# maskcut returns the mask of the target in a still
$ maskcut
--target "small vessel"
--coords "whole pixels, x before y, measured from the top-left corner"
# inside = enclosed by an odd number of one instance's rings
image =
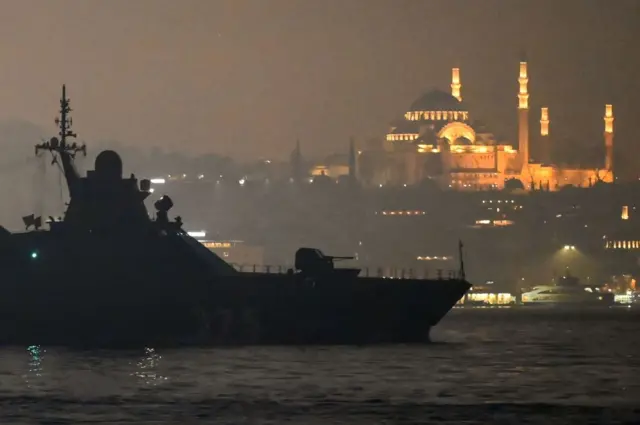
[[[350,344],[427,342],[430,331],[471,287],[465,278],[462,260],[459,276],[431,280],[405,279],[400,280],[360,277],[358,269],[335,269],[334,259],[315,249],[303,248],[297,252],[295,270],[281,274],[245,273],[238,271],[183,230],[181,217],[170,219],[168,214],[174,202],[164,194],[155,203],[155,217],[150,216],[143,201],[151,195],[149,179],[122,178],[122,162],[118,153],[107,150],[97,156],[94,169],[81,178],[74,165],[75,155],[86,154],[86,147],[68,141],[76,136],[71,130],[70,103],[63,85],[60,103],[59,136],[36,146],[36,152],[51,154],[53,162],[61,165],[70,199],[63,219],[48,219],[49,229],[43,229],[42,219],[33,215],[24,217],[25,231],[13,233],[0,226],[0,344],[32,344],[111,348],[149,346],[268,344]]]
[[[609,306],[614,304],[614,294],[609,292],[601,292],[599,287],[582,285],[577,277],[572,276],[568,271],[565,275],[561,277],[555,285],[550,285],[536,286],[530,291],[522,293],[522,305],[569,306]]]

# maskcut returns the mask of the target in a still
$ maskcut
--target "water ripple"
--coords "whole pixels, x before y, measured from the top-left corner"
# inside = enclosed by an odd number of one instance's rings
[[[226,423],[279,423],[286,420],[307,424],[335,422],[366,423],[403,422],[484,423],[517,421],[521,423],[640,423],[640,411],[634,409],[640,396],[640,359],[633,340],[640,330],[640,320],[634,316],[602,317],[598,316],[556,317],[511,315],[505,321],[505,313],[475,313],[455,312],[438,327],[433,337],[440,342],[429,346],[333,347],[302,348],[264,347],[157,351],[150,347],[128,352],[79,352],[37,346],[0,350],[0,405],[4,423],[47,422],[118,422],[184,423],[187,418]]]

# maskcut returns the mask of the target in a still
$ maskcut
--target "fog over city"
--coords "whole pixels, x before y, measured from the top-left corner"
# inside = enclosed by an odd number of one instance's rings
[[[0,414],[4,423],[192,423],[326,423],[639,423],[640,362],[634,337],[640,330],[640,109],[639,0],[0,0]]]
[[[306,2],[291,0],[260,1],[156,0],[93,2],[66,0],[55,2],[26,1],[4,2],[0,22],[0,84],[3,101],[0,106],[1,119],[26,121],[51,132],[51,107],[63,82],[69,85],[76,105],[77,130],[87,141],[114,140],[140,148],[159,147],[196,153],[213,152],[238,158],[287,157],[296,138],[301,138],[311,154],[328,154],[342,148],[350,136],[365,138],[383,135],[392,119],[421,93],[431,88],[447,89],[450,68],[461,67],[465,98],[479,116],[510,140],[516,134],[513,65],[525,55],[530,64],[532,108],[545,104],[552,108],[557,139],[569,139],[586,146],[600,136],[601,104],[616,104],[620,145],[625,147],[637,133],[635,93],[639,88],[635,72],[639,62],[633,44],[638,37],[636,1],[615,1],[615,6],[595,0],[541,1],[397,1],[369,0]]]
[[[531,109],[543,104],[551,107],[554,144],[563,146],[568,158],[592,158],[600,145],[602,104],[616,104],[616,152],[632,148],[639,130],[634,92],[640,89],[635,73],[639,63],[632,44],[637,37],[638,2],[617,1],[614,8],[600,1],[482,1],[350,1],[346,3],[282,1],[116,1],[94,3],[66,0],[57,2],[4,2],[0,22],[0,90],[0,143],[2,147],[2,194],[12,198],[11,208],[0,211],[2,223],[11,223],[35,202],[32,144],[54,133],[52,118],[61,83],[68,84],[74,99],[76,130],[95,156],[100,146],[116,145],[146,153],[155,148],[187,155],[214,154],[245,163],[262,159],[287,160],[296,140],[301,140],[305,155],[320,160],[333,152],[346,152],[350,136],[360,142],[383,137],[389,125],[419,94],[431,88],[447,90],[450,68],[461,67],[465,102],[473,107],[474,117],[487,122],[498,136],[514,141],[516,135],[514,66],[525,55],[530,64]],[[618,153],[620,171],[635,176],[635,157]],[[134,166],[137,159],[125,153],[125,166]]]

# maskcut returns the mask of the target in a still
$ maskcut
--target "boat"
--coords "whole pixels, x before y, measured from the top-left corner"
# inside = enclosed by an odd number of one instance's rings
[[[149,180],[123,176],[122,160],[115,151],[105,150],[97,155],[94,168],[81,177],[75,167],[75,156],[86,155],[87,147],[70,141],[77,136],[71,129],[70,103],[63,85],[57,136],[35,146],[36,154],[51,154],[52,162],[60,165],[70,197],[63,218],[51,218],[45,223],[33,214],[23,217],[26,230],[14,233],[0,226],[0,345],[21,344],[96,348],[159,347],[288,344],[428,343],[430,331],[471,287],[464,274],[463,260],[458,275],[433,280],[360,277],[358,269],[338,269],[334,263],[339,257],[330,257],[313,248],[300,248],[296,254],[295,268],[280,274],[240,272],[184,231],[181,217],[168,218],[174,202],[165,194],[154,202],[155,212],[152,217],[144,203],[151,194]]]
[[[602,291],[596,286],[582,285],[577,277],[572,276],[568,270],[565,275],[560,278],[556,284],[537,286],[530,291],[523,293],[521,297],[522,305],[529,306],[577,306],[581,307],[588,306],[610,306],[614,304],[614,294],[607,291]]]

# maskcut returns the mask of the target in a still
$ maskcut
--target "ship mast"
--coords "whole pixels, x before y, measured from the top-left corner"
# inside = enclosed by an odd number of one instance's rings
[[[67,138],[74,138],[78,135],[71,130],[72,123],[72,119],[69,115],[72,110],[70,106],[70,101],[66,96],[66,86],[62,85],[62,95],[60,101],[60,116],[55,118],[55,122],[59,129],[59,138],[53,137],[47,142],[42,143],[35,146],[36,156],[40,150],[45,150],[51,152],[54,156],[52,163],[56,163],[57,159],[56,154],[59,155],[70,196],[72,197],[77,194],[80,178],[74,166],[73,161],[77,153],[82,152],[86,157],[86,145],[79,146],[74,142],[70,144],[67,142]]]
[[[459,278],[463,280],[466,280],[466,275],[464,265],[463,249],[463,245],[462,240],[459,240],[458,249],[459,247]]]

